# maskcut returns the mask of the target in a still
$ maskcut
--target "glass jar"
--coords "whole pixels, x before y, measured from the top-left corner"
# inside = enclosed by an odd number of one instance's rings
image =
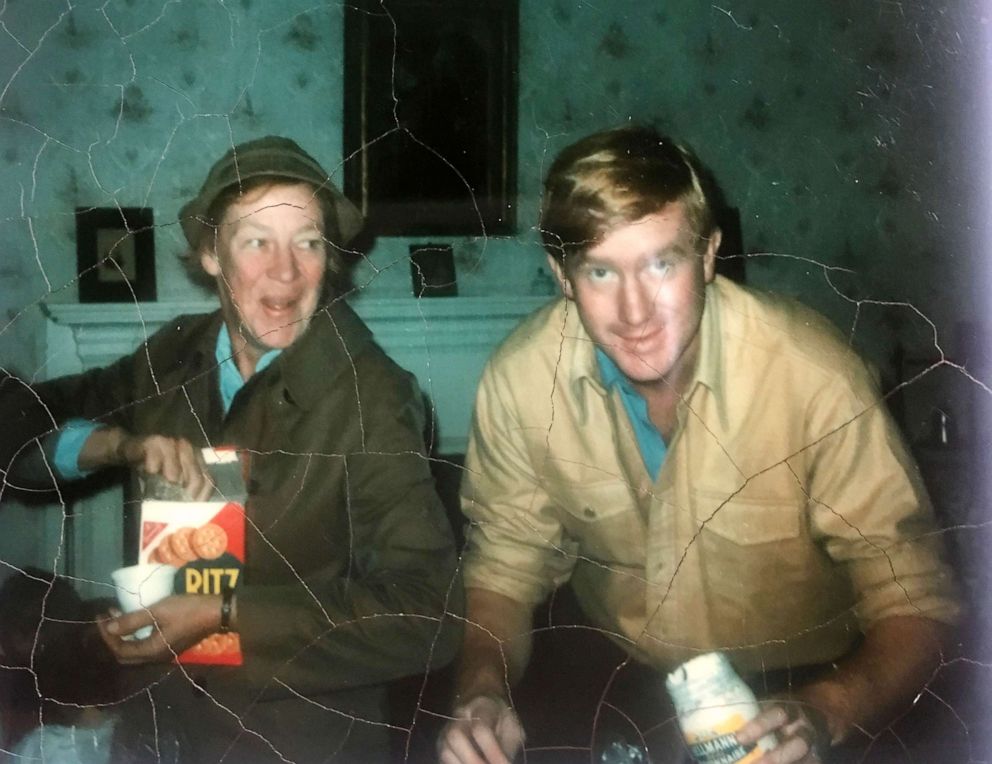
[[[735,671],[724,654],[714,652],[698,656],[682,664],[666,677],[666,686],[678,714],[680,727],[693,758],[701,764],[734,764],[754,761],[777,745],[774,736],[768,735],[760,739],[757,744],[745,747],[736,740],[735,732],[760,712],[755,694]]]

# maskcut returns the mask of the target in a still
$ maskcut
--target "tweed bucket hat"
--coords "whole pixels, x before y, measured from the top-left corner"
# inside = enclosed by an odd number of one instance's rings
[[[339,237],[335,244],[343,246],[353,239],[363,227],[364,221],[360,211],[330,180],[328,174],[320,164],[291,139],[277,136],[266,136],[237,145],[228,151],[211,168],[197,196],[181,208],[178,220],[191,247],[196,247],[210,207],[222,191],[256,177],[273,176],[292,179],[311,184],[315,189],[327,191],[332,196]]]

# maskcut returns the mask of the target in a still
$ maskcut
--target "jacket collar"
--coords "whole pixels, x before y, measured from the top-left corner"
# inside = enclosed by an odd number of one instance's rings
[[[308,410],[325,397],[327,386],[339,376],[347,374],[353,380],[355,359],[373,343],[372,333],[343,298],[337,298],[314,314],[305,333],[276,359],[271,368],[281,370],[280,379],[288,401]]]
[[[156,367],[155,372],[167,378],[173,375],[180,377],[182,382],[189,382],[205,373],[211,372],[216,366],[215,356],[217,337],[222,321],[220,309],[208,314],[178,316],[172,323],[173,330],[162,345],[164,352],[156,353]]]
[[[346,372],[353,373],[354,359],[373,341],[372,333],[342,298],[337,298],[314,314],[306,331],[294,344],[284,350],[272,364],[252,378],[261,381],[273,374],[277,378],[269,383],[280,385],[285,392],[284,398],[304,408],[310,408],[323,396],[329,381]],[[167,345],[157,364],[164,378],[179,377],[185,383],[216,370],[216,343],[223,319],[221,311],[217,310],[197,321],[185,315],[176,320],[175,351],[170,351]]]

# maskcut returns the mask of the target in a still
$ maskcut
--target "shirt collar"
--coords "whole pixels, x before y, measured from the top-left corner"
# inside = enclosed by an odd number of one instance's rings
[[[218,366],[220,378],[220,392],[225,411],[229,410],[235,396],[246,382],[243,378],[236,362],[227,324],[222,320],[216,343],[215,356]],[[261,372],[271,364],[281,353],[281,349],[272,349],[263,354],[256,364],[253,375]]]
[[[582,324],[577,309],[571,300],[561,297],[561,329],[562,343],[561,350],[562,368],[569,370],[569,383],[576,398],[583,406],[587,387],[603,397],[608,393],[603,383],[596,358],[596,346]]]
[[[698,383],[706,386],[712,391],[723,390],[723,362],[721,320],[724,285],[724,277],[718,275],[715,280],[706,287],[706,303],[699,330],[700,342],[699,353],[694,382],[690,390]]]
[[[256,366],[254,377],[280,359],[278,374],[270,381],[276,386],[270,392],[307,410],[325,397],[328,383],[346,370],[353,374],[355,360],[365,346],[373,342],[371,331],[343,299],[337,298],[314,314],[306,331],[288,348],[270,351],[263,355]],[[224,321],[219,319],[219,329],[213,344],[213,353],[220,377],[220,392],[226,411],[236,393],[246,383],[241,377],[234,359],[230,336]]]
[[[588,386],[602,395],[620,379],[627,380],[607,355],[597,348],[583,327],[573,303],[562,298],[564,303],[563,338],[569,341],[565,350],[571,357],[562,356],[571,370],[571,384],[576,395],[581,399],[584,387]],[[688,389],[687,400],[699,384],[705,386],[722,402],[720,391],[724,389],[724,358],[721,327],[723,308],[728,287],[724,277],[718,275],[713,282],[706,287],[706,303],[699,330],[700,336],[700,349],[696,371]],[[609,361],[609,367],[604,370],[604,365],[597,360],[600,354]]]
[[[727,321],[734,318],[733,309],[727,310],[728,290],[735,287],[723,277],[718,275],[706,288],[706,303],[700,326],[700,345],[696,373],[685,397],[687,402],[700,387],[708,390],[714,401],[720,421],[725,428],[728,424],[728,415],[726,395],[727,389],[724,339],[728,331]]]
[[[595,357],[602,384],[605,388],[620,387],[627,389],[631,387],[630,383],[628,379],[608,355],[601,348],[595,347]]]
[[[309,409],[325,399],[328,386],[339,374],[346,373],[354,379],[356,372],[356,360],[368,344],[373,344],[372,333],[349,305],[340,296],[318,311],[312,317],[305,333],[285,351],[281,362],[283,383],[291,401],[301,407]]]

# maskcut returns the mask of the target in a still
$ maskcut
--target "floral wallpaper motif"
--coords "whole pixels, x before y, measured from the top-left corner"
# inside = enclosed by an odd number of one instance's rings
[[[692,145],[720,180],[729,201],[740,211],[750,282],[790,292],[828,313],[883,364],[895,336],[910,344],[928,342],[929,327],[915,312],[855,303],[860,299],[912,302],[945,329],[971,309],[966,257],[953,243],[958,205],[942,192],[962,166],[947,133],[960,97],[957,77],[970,63],[965,12],[940,3],[750,0],[714,5],[682,0],[520,0],[518,168],[519,232],[516,237],[455,239],[461,295],[529,293],[549,288],[534,228],[541,177],[556,150],[587,132],[633,120],[651,122]],[[281,3],[82,2],[68,5],[8,0],[0,14],[10,37],[0,49],[0,167],[4,171],[0,223],[6,247],[0,306],[7,318],[24,313],[0,339],[4,351],[31,369],[41,362],[35,339],[38,302],[76,300],[73,209],[78,206],[152,206],[155,210],[159,300],[189,298],[189,287],[174,256],[184,245],[174,215],[213,159],[234,142],[265,133],[291,134],[341,176],[343,3],[332,0],[287,0]],[[408,239],[383,239],[360,275],[369,295],[405,297],[409,294]]]

